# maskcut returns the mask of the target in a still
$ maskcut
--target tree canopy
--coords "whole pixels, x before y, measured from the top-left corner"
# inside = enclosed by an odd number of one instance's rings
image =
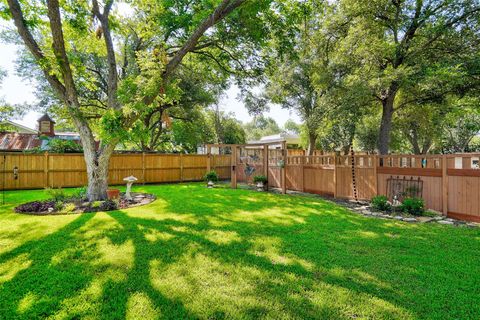
[[[106,198],[108,164],[110,156],[117,145],[129,137],[129,131],[158,109],[166,109],[178,106],[186,89],[191,87],[184,82],[191,79],[186,74],[190,69],[203,74],[198,68],[205,60],[210,62],[206,65],[208,82],[239,69],[246,73],[255,73],[255,63],[244,63],[258,43],[262,42],[262,13],[271,10],[270,1],[254,1],[237,0],[171,1],[135,0],[125,4],[133,14],[126,14],[118,9],[117,2],[109,0],[102,3],[97,0],[87,1],[31,1],[7,0],[2,2],[1,17],[12,20],[15,26],[13,40],[23,43],[42,78],[41,85],[49,84],[42,90],[51,92],[50,100],[66,118],[70,118],[80,134],[86,162],[89,182],[88,192],[90,200]],[[100,146],[97,150],[95,136],[100,139]]]

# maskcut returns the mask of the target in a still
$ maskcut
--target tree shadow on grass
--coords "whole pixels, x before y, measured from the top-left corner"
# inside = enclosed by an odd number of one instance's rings
[[[449,306],[452,317],[466,315],[474,318],[480,311],[474,304],[474,284],[469,284],[473,279],[473,274],[468,268],[478,268],[473,247],[464,253],[474,259],[469,262],[442,263],[456,258],[456,249],[460,243],[467,243],[469,235],[478,234],[474,231],[451,229],[458,237],[445,238],[445,228],[433,225],[413,225],[385,220],[368,219],[331,206],[315,199],[250,194],[229,190],[224,193],[198,196],[194,194],[179,196],[162,195],[158,197],[167,203],[162,207],[166,213],[187,214],[195,213],[195,221],[182,223],[177,220],[163,220],[149,219],[149,214],[115,214],[116,219],[125,221],[121,224],[131,224],[173,235],[169,240],[161,240],[154,243],[162,247],[171,241],[176,243],[177,258],[189,252],[183,248],[195,247],[195,254],[201,254],[230,265],[255,268],[262,271],[267,275],[257,283],[255,297],[272,301],[283,301],[285,314],[309,317],[321,311],[325,315],[340,316],[338,308],[352,308],[365,315],[397,318],[412,317],[445,316],[443,308]],[[319,290],[330,291],[331,296],[349,296],[353,301],[345,301],[322,311],[317,307],[323,303],[313,304],[307,293],[317,295]],[[205,233],[210,230],[239,236],[237,240],[221,244],[211,241]],[[254,238],[278,239],[274,246],[277,251],[268,256],[268,246],[256,251]],[[452,266],[457,266],[466,278],[457,280],[448,275]],[[283,212],[285,221],[278,220],[279,216],[271,215],[269,209]],[[167,260],[163,263],[165,271],[177,262]],[[447,290],[452,287],[460,292],[452,296]],[[282,286],[270,279],[281,278]],[[471,291],[465,295],[459,293],[465,290]],[[362,310],[361,304],[371,305]],[[264,218],[254,213],[265,213]],[[248,201],[252,197],[257,197],[256,201]],[[253,213],[254,221],[247,216]],[[247,214],[239,219],[238,214]],[[434,299],[440,302],[431,304]]]
[[[153,292],[160,290],[183,300],[193,309],[200,310],[202,318],[227,316],[253,318],[268,315],[272,318],[285,316],[301,318],[338,317],[341,313],[336,306],[327,304],[315,304],[308,298],[308,294],[320,289],[316,287],[319,283],[333,294],[335,290],[354,289],[363,296],[363,301],[369,301],[368,294],[377,297],[379,282],[367,275],[350,275],[350,281],[357,283],[351,287],[344,279],[347,275],[340,275],[318,266],[318,260],[301,258],[301,251],[293,250],[288,251],[288,246],[297,238],[288,236],[297,232],[301,237],[305,235],[296,223],[285,224],[269,221],[267,216],[259,223],[244,222],[224,217],[225,211],[219,209],[218,203],[210,206],[211,202],[201,202],[196,196],[194,201],[184,200],[194,207],[191,212],[201,212],[195,221],[185,222],[173,219],[156,220],[148,218],[148,215],[133,215],[128,212],[114,212],[108,213],[126,228],[131,228],[129,238],[133,239],[137,251],[135,261],[139,270],[152,269],[152,261],[160,263],[158,276],[170,278],[166,280],[152,279],[152,275],[140,281],[146,286],[154,284],[155,290],[149,289],[149,296],[155,301]],[[209,276],[195,275],[195,267],[202,268],[208,273],[214,273],[213,278],[221,282],[224,287],[241,285],[230,279],[240,276],[229,268],[238,268],[249,274],[242,278],[244,282],[250,282],[250,288],[244,292],[248,297],[240,297],[231,292],[221,296],[210,293],[219,287],[214,285],[209,289],[203,282],[210,282]],[[377,304],[375,316],[399,317],[408,313],[394,306],[384,306]],[[222,301],[224,305],[235,303],[227,294],[238,297],[240,301],[252,298],[266,303],[246,303],[246,308],[237,303],[235,313],[228,308],[216,305],[214,299]],[[221,201],[228,212],[234,211],[239,199],[226,195],[222,198],[217,195],[215,201]],[[255,204],[256,210],[264,208],[279,210],[292,206],[281,203],[278,208],[270,202],[265,204]],[[211,230],[220,235],[236,235],[232,241],[208,238]],[[309,228],[318,224],[310,214],[301,215],[305,218],[303,225]],[[145,240],[152,229],[160,235],[170,235],[166,239],[160,236],[152,242]],[[196,299],[211,307],[206,311],[201,309],[195,301]],[[174,212],[178,207],[174,201],[169,203],[167,211]],[[199,298],[192,298],[191,293],[196,288],[200,294]],[[190,212],[183,202],[179,209],[184,213]],[[159,304],[159,308],[171,311],[168,305]],[[178,265],[184,264],[188,266],[192,260],[191,270]],[[369,281],[358,281],[360,277],[367,277]],[[280,242],[269,245],[271,238]],[[254,243],[256,238],[262,239],[259,244]],[[383,291],[392,290],[385,285]],[[356,224],[348,224],[352,230]],[[175,287],[188,287],[179,290]],[[212,218],[217,222],[212,225]],[[340,287],[333,290],[331,286]],[[122,241],[127,239],[116,239]]]
[[[125,212],[110,212],[109,215],[115,218],[125,228],[129,228],[127,237],[123,239],[111,234],[119,243],[133,239],[135,250],[135,266],[129,273],[127,282],[112,286],[109,292],[105,292],[105,296],[121,293],[123,304],[127,307],[129,296],[133,293],[126,288],[132,288],[146,294],[163,317],[171,319],[186,318],[204,318],[219,319],[237,317],[257,318],[270,313],[265,304],[251,303],[245,306],[237,303],[225,295],[217,296],[207,291],[216,289],[220,286],[225,287],[226,293],[238,297],[234,292],[236,287],[226,288],[230,286],[240,286],[238,282],[232,281],[229,273],[233,272],[229,267],[236,266],[245,268],[253,267],[258,269],[259,273],[254,275],[254,279],[242,278],[249,281],[265,281],[260,278],[263,270],[271,268],[272,263],[263,257],[249,254],[250,244],[244,241],[224,245],[220,245],[207,239],[200,232],[207,229],[206,223],[198,224],[185,223],[169,219],[160,221],[129,217]],[[277,304],[282,310],[279,316],[289,313],[294,317],[302,315],[296,315],[287,308],[279,306],[289,301],[295,303],[288,295],[286,291],[280,290],[273,296],[264,293],[270,287],[266,282],[261,291],[256,283],[254,290],[250,291],[251,296],[246,298],[260,300],[268,299],[268,304]],[[163,234],[170,234],[171,238],[152,241],[146,240],[146,232],[150,230],[155,230]],[[206,269],[200,270],[189,269],[188,263],[197,259],[203,260],[200,267]],[[282,272],[298,273],[302,267],[296,266],[284,266]],[[176,270],[174,274],[168,275],[168,270],[171,266],[176,267],[181,266],[187,269]],[[156,281],[163,278],[169,283],[162,289],[162,285],[156,285]],[[306,300],[300,304],[310,310],[314,308]],[[195,300],[211,303],[203,305],[203,311],[198,305]],[[186,301],[194,311],[187,311],[182,301]],[[211,273],[198,276],[196,275],[189,276],[189,272]],[[107,303],[104,310],[104,314],[111,314]],[[206,286],[202,281],[218,280]],[[116,314],[122,317],[129,311],[125,310],[125,314]],[[197,295],[191,291],[197,289]],[[230,313],[233,306],[235,313]],[[221,264],[229,264],[226,268]],[[185,256],[190,261],[185,261]],[[164,295],[169,295],[168,300]]]
[[[11,251],[4,253],[0,257],[3,267],[8,269],[10,273],[0,285],[0,318],[7,319],[24,318],[28,319],[46,317],[66,298],[73,295],[91,279],[84,272],[84,268],[88,266],[81,262],[65,265],[61,263],[53,267],[51,261],[56,254],[69,247],[73,247],[76,240],[74,233],[93,218],[94,214],[85,214],[80,216],[72,222],[55,232],[41,239],[29,241]],[[25,298],[31,301],[26,301],[23,307],[19,304]]]

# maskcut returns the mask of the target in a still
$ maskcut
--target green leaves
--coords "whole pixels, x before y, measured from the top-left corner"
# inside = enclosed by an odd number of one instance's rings
[[[99,135],[103,142],[109,143],[107,142],[114,137],[122,141],[129,137],[128,135],[125,124],[126,120],[122,112],[122,111],[110,109],[104,113],[100,120],[99,125]]]

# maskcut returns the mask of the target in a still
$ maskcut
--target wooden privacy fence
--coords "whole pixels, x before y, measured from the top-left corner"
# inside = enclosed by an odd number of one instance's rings
[[[442,212],[447,215],[456,218],[480,222],[480,154],[453,154],[451,155],[390,155],[386,156],[368,155],[342,156],[329,155],[313,156],[287,156],[285,167],[281,168],[271,161],[273,167],[269,167],[269,186],[278,187],[287,190],[292,190],[327,195],[339,198],[369,200],[376,195],[392,196],[388,191],[388,179],[422,182],[416,184],[422,186],[421,195],[425,202],[427,208]],[[282,168],[286,178],[282,180]]]
[[[153,183],[191,181],[200,181],[208,170],[215,170],[222,179],[231,179],[234,187],[237,181],[251,182],[251,177],[246,177],[244,173],[248,166],[255,166],[255,174],[268,174],[269,186],[292,190],[328,195],[341,198],[369,200],[376,195],[389,195],[389,181],[413,180],[421,182],[422,190],[421,194],[428,208],[442,212],[452,217],[480,222],[480,154],[426,155],[421,156],[409,155],[390,155],[386,156],[368,155],[343,156],[327,155],[303,156],[285,156],[286,150],[278,149],[268,149],[267,145],[242,151],[234,147],[231,155],[212,155],[152,154],[146,153],[114,154],[110,160],[109,175],[109,184],[123,184],[123,178],[130,175],[136,176],[140,183]],[[87,182],[86,172],[83,154],[39,154],[1,153],[0,158],[0,183],[3,189],[30,189],[50,187],[65,187],[84,186]]]
[[[189,181],[200,181],[208,170],[213,169],[217,171],[221,179],[230,179],[230,165],[231,157],[227,155],[209,155],[161,154],[135,153],[133,154],[114,154],[111,158],[109,168],[109,184],[124,184],[123,178],[130,175],[137,177],[140,183],[155,183]],[[4,189],[32,189],[50,187],[66,187],[85,186],[87,182],[86,168],[83,154],[46,154],[2,153],[0,167],[0,183]]]

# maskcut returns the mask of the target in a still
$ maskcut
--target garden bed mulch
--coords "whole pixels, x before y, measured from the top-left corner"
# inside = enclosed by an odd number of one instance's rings
[[[127,200],[124,193],[120,193],[120,198],[115,200],[96,201],[88,202],[85,198],[84,200],[74,199],[67,199],[59,204],[58,202],[51,200],[36,201],[25,203],[15,207],[15,212],[22,214],[37,215],[54,215],[75,214],[126,209],[144,205],[151,203],[156,199],[156,195],[145,193],[137,193],[131,192],[132,200]]]

